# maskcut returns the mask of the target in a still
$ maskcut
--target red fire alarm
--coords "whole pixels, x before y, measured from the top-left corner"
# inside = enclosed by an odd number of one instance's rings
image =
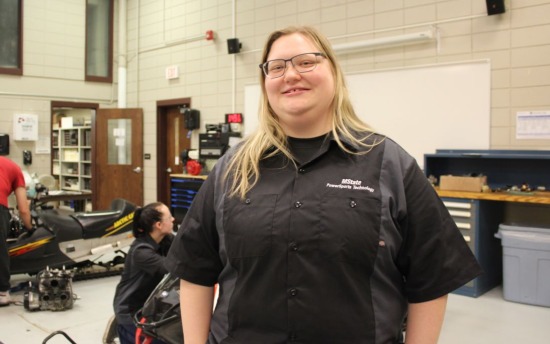
[[[206,40],[213,40],[214,38],[214,34],[213,30],[209,30],[207,31],[206,32]]]

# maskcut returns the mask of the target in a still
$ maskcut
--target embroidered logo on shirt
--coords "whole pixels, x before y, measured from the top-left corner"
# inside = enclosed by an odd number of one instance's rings
[[[375,192],[373,188],[369,186],[363,186],[361,180],[356,180],[343,178],[340,184],[334,184],[327,182],[326,185],[327,188],[350,189],[348,190],[363,190],[368,191],[372,193]]]

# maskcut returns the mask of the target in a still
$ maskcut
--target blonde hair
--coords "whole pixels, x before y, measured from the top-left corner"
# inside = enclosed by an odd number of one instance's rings
[[[302,27],[289,27],[271,33],[264,48],[262,56],[262,63],[266,61],[274,42],[281,37],[296,33],[300,34],[307,38],[323,53],[330,64],[332,73],[335,83],[335,93],[331,108],[333,116],[331,133],[338,145],[345,151],[351,154],[366,154],[382,140],[368,140],[375,132],[357,116],[351,103],[342,70],[337,61],[329,41],[315,29],[311,27],[304,26]],[[230,178],[230,189],[228,194],[230,197],[238,195],[241,199],[245,198],[248,191],[258,182],[260,175],[259,161],[282,153],[295,164],[293,157],[287,146],[287,138],[278,121],[278,117],[268,102],[265,85],[265,74],[260,70],[260,81],[262,92],[262,96],[259,108],[259,127],[252,135],[245,139],[232,156],[225,174],[225,179]],[[344,137],[349,142],[363,148],[356,151],[349,150],[339,138]],[[357,137],[357,133],[364,133],[364,137]]]

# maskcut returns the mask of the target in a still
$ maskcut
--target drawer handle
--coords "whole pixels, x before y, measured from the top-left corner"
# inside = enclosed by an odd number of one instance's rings
[[[469,218],[471,217],[471,213],[467,211],[463,211],[449,210],[450,215],[453,216]]]
[[[467,209],[471,209],[472,206],[471,203],[457,202],[443,202],[446,207],[449,208]]]
[[[468,223],[460,222],[456,222],[457,227],[461,229],[471,229],[471,225]]]

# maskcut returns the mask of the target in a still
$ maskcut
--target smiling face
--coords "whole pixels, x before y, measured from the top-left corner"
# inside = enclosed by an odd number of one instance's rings
[[[330,63],[326,58],[318,57],[319,62],[314,70],[303,73],[297,72],[289,61],[287,64],[286,71],[283,76],[275,79],[265,78],[265,88],[269,103],[279,120],[280,125],[288,136],[300,138],[317,137],[330,131],[332,126],[332,119],[331,104],[334,98],[335,91],[334,80]],[[267,60],[280,59],[288,59],[300,54],[316,52],[320,52],[319,48],[307,37],[299,33],[294,33],[279,37],[272,45]]]

